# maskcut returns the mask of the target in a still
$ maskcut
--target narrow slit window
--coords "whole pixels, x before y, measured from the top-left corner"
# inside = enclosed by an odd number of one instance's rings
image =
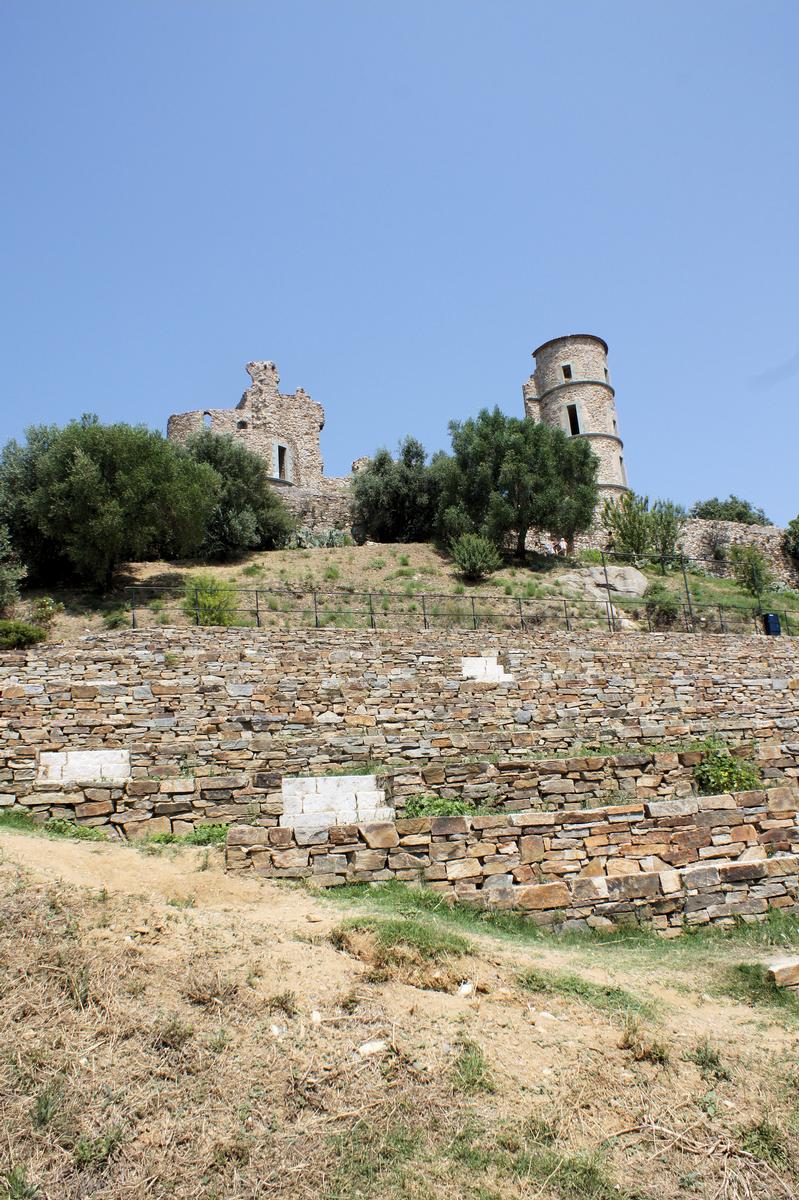
[[[572,368],[570,364],[562,364],[562,371],[564,380],[572,380]]]
[[[278,446],[278,478],[281,480],[287,480],[287,450],[285,446]]]
[[[567,414],[569,423],[570,433],[575,436],[580,434],[579,421],[577,407],[574,403],[567,406]]]
[[[212,425],[212,418],[210,412],[205,412],[203,415],[203,425],[205,429],[211,429]]]
[[[609,372],[607,368],[604,368],[604,374],[605,382],[609,384]]]

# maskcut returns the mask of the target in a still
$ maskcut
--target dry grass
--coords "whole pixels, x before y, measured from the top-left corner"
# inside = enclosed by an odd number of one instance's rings
[[[166,898],[184,887],[197,851],[176,851],[173,859],[148,860],[125,848],[46,843],[46,854],[35,860],[35,837],[4,835],[0,873],[0,1197],[4,1200],[151,1200],[241,1200],[268,1197],[326,1200],[584,1200],[768,1200],[797,1194],[799,1071],[789,1069],[796,1042],[777,1014],[729,999],[709,1012],[670,993],[664,1012],[619,1034],[617,993],[570,986],[520,990],[516,977],[533,966],[530,947],[483,932],[465,937],[425,916],[388,920],[364,912],[343,923],[306,892],[227,880],[214,865],[198,876],[196,907],[175,910]],[[580,951],[536,941],[534,959],[545,978],[562,983],[568,966],[581,968]],[[74,875],[83,865],[92,872],[92,889],[43,879],[42,868],[17,868],[14,857],[51,864],[56,853]],[[483,981],[468,994],[443,992],[414,972],[440,970]],[[619,980],[625,998],[637,992],[636,949],[629,946]],[[353,937],[371,949],[353,958]]]

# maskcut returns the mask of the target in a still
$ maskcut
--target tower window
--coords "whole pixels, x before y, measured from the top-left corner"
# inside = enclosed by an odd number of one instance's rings
[[[570,364],[562,364],[562,371],[564,380],[572,380],[572,368]]]
[[[278,478],[281,480],[287,480],[287,450],[285,446],[279,445],[278,448]]]
[[[577,408],[576,404],[569,404],[566,409],[569,423],[570,433],[575,436],[580,434],[579,422]]]
[[[605,382],[609,384],[609,372],[607,368],[604,368],[604,374]]]
[[[211,429],[212,425],[212,418],[210,412],[205,412],[203,415],[203,425],[205,429]]]
[[[237,430],[243,430],[247,428],[247,422],[242,420],[237,422]]]

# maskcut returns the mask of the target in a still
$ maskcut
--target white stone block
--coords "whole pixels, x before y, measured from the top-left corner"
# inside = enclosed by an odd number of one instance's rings
[[[296,816],[302,814],[304,810],[304,796],[290,796],[288,797],[283,797],[283,816]]]
[[[396,815],[394,808],[386,806],[375,808],[372,815],[371,820],[378,822],[387,822],[394,821]]]
[[[305,796],[305,794],[316,792],[316,779],[309,777],[283,777],[281,789],[284,800],[289,797]]]
[[[373,789],[369,790],[359,790],[355,793],[358,804],[369,804],[375,806],[383,805],[385,798],[385,792],[381,789]]]
[[[329,811],[337,811],[342,807],[349,808],[353,806],[349,797],[324,794],[305,795],[304,802],[304,813],[311,814]]]
[[[65,782],[98,783],[102,782],[125,783],[131,775],[129,751],[122,749],[115,750],[89,750],[60,752],[56,753],[41,752],[37,777],[37,782]]]

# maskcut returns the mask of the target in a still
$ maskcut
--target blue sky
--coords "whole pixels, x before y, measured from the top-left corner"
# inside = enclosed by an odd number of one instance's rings
[[[780,524],[796,515],[799,369],[799,86],[796,66],[799,8],[794,0],[547,0],[96,0],[4,0],[0,8],[0,71],[3,183],[0,193],[2,442],[38,422],[62,422],[85,411],[164,428],[170,411],[236,404],[246,384],[245,361],[274,358],[285,390],[303,386],[327,408],[323,446],[328,474],[344,474],[353,458],[414,432],[431,450],[448,445],[447,422],[495,404],[517,414],[534,346],[563,332],[592,331],[607,339],[630,481],[637,490],[683,502],[734,491],[762,505]]]

